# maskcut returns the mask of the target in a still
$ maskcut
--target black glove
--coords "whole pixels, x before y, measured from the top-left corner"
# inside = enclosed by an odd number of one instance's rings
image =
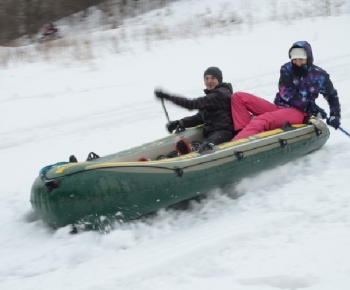
[[[154,92],[156,97],[160,99],[169,99],[170,95],[166,93],[162,92],[164,91],[159,90],[155,90]]]
[[[327,120],[327,124],[331,126],[336,129],[338,129],[340,125],[340,117],[338,116],[332,116],[328,119]]]
[[[321,119],[325,119],[327,116],[326,112],[324,110],[314,103],[310,103],[310,107],[308,112],[314,116],[319,118]]]
[[[167,129],[169,133],[173,133],[171,132],[176,129],[180,124],[178,120],[174,121],[170,121],[170,122],[166,124]]]

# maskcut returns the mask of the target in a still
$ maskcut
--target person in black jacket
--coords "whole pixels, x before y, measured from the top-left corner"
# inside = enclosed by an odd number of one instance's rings
[[[179,120],[171,121],[166,125],[169,132],[170,133],[179,126],[186,128],[204,124],[204,129],[203,133],[204,139],[202,142],[209,143],[216,145],[232,140],[234,133],[231,109],[231,96],[233,92],[232,84],[223,82],[222,71],[216,67],[210,67],[204,71],[204,82],[206,89],[204,90],[205,96],[192,99],[169,94],[159,89],[155,89],[155,94],[158,99],[163,99],[171,101],[175,104],[190,110],[199,109],[198,113],[192,116],[185,117]]]

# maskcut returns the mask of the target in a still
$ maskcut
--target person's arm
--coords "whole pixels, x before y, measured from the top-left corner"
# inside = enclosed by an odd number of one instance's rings
[[[164,98],[174,103],[175,104],[187,109],[192,110],[196,109],[201,110],[203,109],[212,110],[216,109],[225,108],[227,103],[222,101],[222,97],[225,97],[225,93],[220,91],[221,90],[214,90],[207,95],[205,96],[192,99],[189,99],[185,97],[177,96],[163,93],[165,97]]]
[[[192,116],[186,117],[179,120],[180,125],[185,128],[193,127],[204,123],[204,122],[200,113],[199,111],[198,113]]]
[[[330,116],[340,116],[341,111],[340,106],[339,100],[337,92],[333,86],[333,85],[327,73],[325,81],[322,87],[321,88],[320,92],[328,102],[330,110]]]
[[[184,128],[193,127],[204,123],[200,113],[198,112],[197,114],[189,117],[186,117],[182,119],[168,122],[166,125],[167,128],[170,134],[174,130],[179,126],[183,127]]]

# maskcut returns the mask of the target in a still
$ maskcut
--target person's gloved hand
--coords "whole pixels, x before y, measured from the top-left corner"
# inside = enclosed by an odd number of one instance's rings
[[[156,97],[160,99],[169,99],[170,95],[166,93],[163,92],[163,91],[156,89],[154,92]]]
[[[309,112],[310,113],[314,116],[320,119],[325,119],[327,117],[327,113],[324,110],[314,103],[312,103],[310,107]]]
[[[336,129],[338,129],[340,125],[340,117],[338,116],[332,116],[328,119],[327,120],[327,124],[331,126]]]
[[[171,132],[176,129],[180,124],[181,123],[177,120],[175,121],[170,121],[170,122],[166,124],[167,129],[169,133],[173,133]]]

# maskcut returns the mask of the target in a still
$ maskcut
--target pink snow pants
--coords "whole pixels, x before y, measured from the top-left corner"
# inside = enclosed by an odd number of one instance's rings
[[[232,114],[234,125],[234,131],[241,130],[233,139],[235,140],[259,133],[265,131],[280,128],[287,121],[292,124],[298,124],[303,123],[304,118],[307,114],[295,108],[285,107],[276,105],[266,100],[249,93],[241,92],[236,92],[232,95],[231,102]],[[251,118],[251,113],[256,117]]]

